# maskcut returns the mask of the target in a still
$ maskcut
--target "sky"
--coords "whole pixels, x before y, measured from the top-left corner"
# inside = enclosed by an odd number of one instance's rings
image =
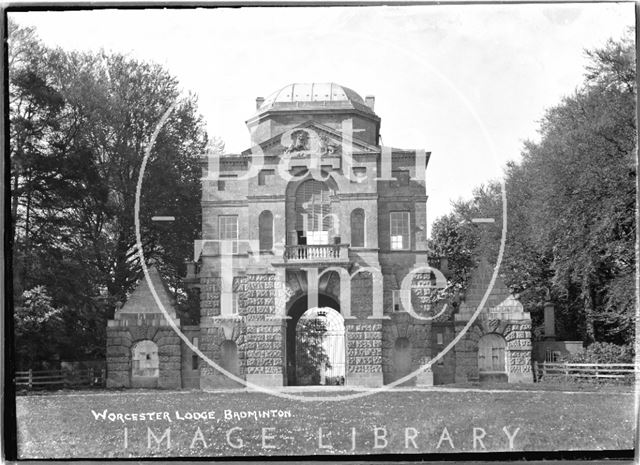
[[[44,43],[70,50],[101,50],[123,53],[139,59],[160,63],[178,78],[184,90],[197,94],[210,137],[219,136],[226,144],[226,152],[236,153],[250,147],[250,138],[244,122],[255,113],[255,98],[265,97],[292,82],[334,82],[350,88],[362,95],[375,95],[375,112],[382,118],[381,131],[383,145],[407,149],[424,149],[432,153],[427,172],[428,224],[451,210],[451,201],[470,197],[474,187],[502,176],[506,161],[519,160],[524,140],[537,140],[539,123],[546,109],[556,105],[582,85],[587,58],[584,50],[602,47],[609,38],[618,39],[634,24],[634,3],[590,3],[586,4],[478,5],[342,7],[107,10],[10,13],[19,24],[34,26]]]

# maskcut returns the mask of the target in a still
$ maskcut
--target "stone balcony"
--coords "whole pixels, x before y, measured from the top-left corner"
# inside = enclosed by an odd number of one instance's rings
[[[272,264],[277,266],[298,265],[340,265],[349,264],[349,244],[329,244],[325,245],[286,245],[282,260]]]

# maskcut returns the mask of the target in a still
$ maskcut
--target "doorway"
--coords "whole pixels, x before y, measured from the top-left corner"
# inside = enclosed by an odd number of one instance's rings
[[[503,336],[493,333],[482,336],[478,342],[478,363],[479,377],[480,381],[492,381],[505,382],[508,380],[506,368],[506,342]]]
[[[322,294],[318,295],[318,307],[308,309],[306,295],[298,299],[290,308],[288,313],[291,318],[287,323],[287,385],[291,386],[316,385],[344,385],[346,374],[346,335],[344,319],[338,310],[339,306],[331,297]]]
[[[296,325],[296,379],[298,385],[344,385],[345,377],[345,333],[344,320],[340,313],[329,307],[317,307],[306,311],[301,317]]]
[[[132,387],[147,388],[156,388],[158,384],[159,372],[159,363],[158,348],[155,342],[148,340],[143,340],[135,343],[132,348],[132,362],[131,383]]]

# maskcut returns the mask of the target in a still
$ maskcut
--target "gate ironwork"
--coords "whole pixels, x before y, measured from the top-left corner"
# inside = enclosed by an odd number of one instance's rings
[[[307,311],[300,319],[296,327],[296,385],[344,385],[345,377],[345,369],[346,347],[344,321],[341,315],[336,310],[329,308],[315,308]]]

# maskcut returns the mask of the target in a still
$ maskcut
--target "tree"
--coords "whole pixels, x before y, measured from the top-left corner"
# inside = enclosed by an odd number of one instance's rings
[[[520,163],[508,163],[505,172],[508,207],[507,241],[502,269],[506,283],[517,293],[530,312],[539,333],[544,302],[550,299],[555,305],[559,322],[567,337],[621,343],[629,342],[633,338],[634,292],[634,263],[636,177],[634,153],[635,141],[635,114],[634,49],[629,38],[617,42],[609,41],[604,48],[588,52],[591,61],[583,86],[547,112],[541,123],[539,142],[526,141]],[[453,267],[458,279],[464,281],[473,257],[485,255],[495,260],[500,234],[501,206],[498,183],[476,190],[473,200],[455,203],[452,214],[437,221],[433,229],[433,249],[451,254]],[[490,216],[497,219],[496,224],[484,227],[485,232],[473,231],[464,221],[474,216]]]
[[[584,86],[556,107],[549,110],[542,124],[540,143],[526,145],[522,167],[544,176],[548,184],[539,188],[542,207],[540,217],[547,218],[541,227],[542,238],[553,253],[551,292],[574,313],[583,314],[581,331],[586,342],[603,339],[618,342],[626,342],[632,337],[633,297],[620,283],[630,282],[634,273],[635,207],[635,161],[633,156],[635,144],[635,106],[633,60],[633,48],[629,39],[618,43],[609,41],[604,48],[588,53],[592,60]]]
[[[40,43],[33,28],[21,28],[9,20],[9,67],[10,143],[9,150],[11,169],[11,229],[10,240],[15,247],[13,266],[16,288],[16,295],[21,295],[26,286],[26,277],[29,273],[32,259],[29,254],[30,240],[34,231],[34,212],[38,198],[45,192],[51,179],[43,153],[52,142],[51,136],[59,127],[59,122],[64,106],[64,100],[61,94],[52,84],[47,72],[47,64],[50,57],[49,51]]]
[[[61,317],[62,309],[53,306],[52,299],[44,286],[38,286],[30,290],[23,292],[15,307],[14,320],[15,336],[18,348],[17,352],[18,360],[27,368],[32,368],[38,363],[52,360],[58,351],[58,346],[64,342],[64,325]]]
[[[150,154],[142,190],[140,220],[145,258],[155,264],[169,284],[182,310],[188,297],[181,280],[185,273],[185,260],[192,254],[192,245],[200,230],[200,176],[199,157],[204,151],[207,140],[203,122],[197,111],[197,97],[182,92],[176,79],[159,65],[146,63],[117,54],[67,52],[42,46],[33,30],[11,23],[9,28],[10,84],[10,126],[12,233],[14,256],[14,295],[19,296],[26,290],[45,285],[55,307],[61,309],[66,333],[73,336],[73,343],[61,348],[64,358],[94,358],[104,355],[106,320],[112,317],[117,302],[124,302],[141,273],[134,232],[135,193],[142,160],[158,121],[173,102],[179,102],[160,132]],[[150,220],[157,214],[175,216],[177,221],[169,228],[162,229]]]
[[[322,366],[326,369],[331,368],[329,357],[323,345],[327,331],[327,325],[324,319],[317,317],[306,317],[303,315],[296,327],[296,379],[298,384],[308,384],[315,385],[320,384]]]

